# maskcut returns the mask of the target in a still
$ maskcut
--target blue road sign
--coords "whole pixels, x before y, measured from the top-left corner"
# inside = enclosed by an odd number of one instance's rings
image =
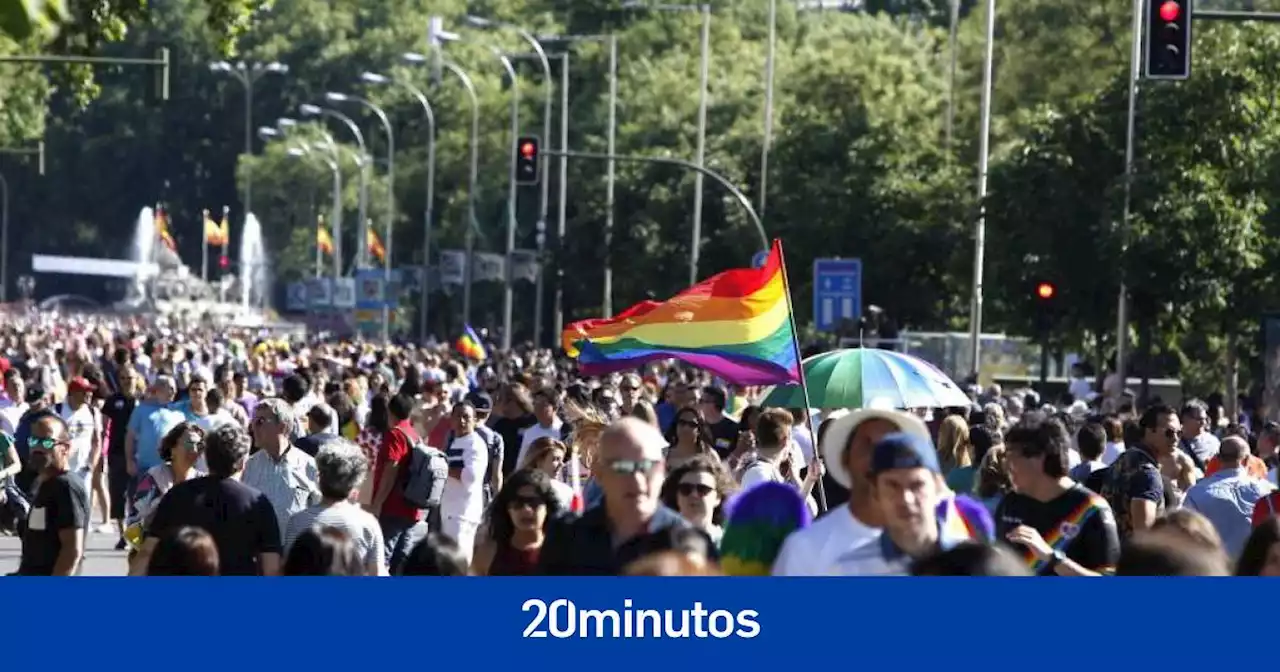
[[[356,290],[355,305],[356,309],[365,311],[374,310],[380,310],[387,306],[387,284],[385,280],[385,271],[381,269],[359,269],[356,274]]]
[[[814,285],[813,289],[814,309],[814,322],[819,331],[832,331],[845,320],[858,320],[862,313],[862,263],[860,259],[816,259],[814,263]]]
[[[763,267],[767,261],[769,256],[769,250],[761,250],[753,255],[751,262],[752,268],[758,269]]]

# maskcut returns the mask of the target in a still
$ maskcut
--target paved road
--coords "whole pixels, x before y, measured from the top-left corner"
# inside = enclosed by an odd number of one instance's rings
[[[82,576],[123,576],[127,574],[125,552],[113,550],[118,538],[114,533],[104,534],[94,532],[89,535],[85,560],[82,565]],[[20,560],[20,542],[16,537],[0,536],[0,575],[16,571]]]

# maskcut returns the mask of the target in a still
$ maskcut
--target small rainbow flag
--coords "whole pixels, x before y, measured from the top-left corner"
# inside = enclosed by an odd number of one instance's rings
[[[470,359],[477,361],[484,361],[487,357],[486,351],[482,344],[481,339],[469,325],[466,325],[463,335],[459,337],[455,343],[455,349],[461,354]]]
[[[720,273],[685,290],[665,302],[645,301],[612,318],[581,321],[568,325],[562,335],[563,348],[578,360],[583,375],[594,376],[631,369],[653,360],[676,358],[708,371],[733,385],[765,385],[799,383],[799,367],[787,285],[784,277],[781,244],[775,240],[765,265],[757,269],[737,269]]]

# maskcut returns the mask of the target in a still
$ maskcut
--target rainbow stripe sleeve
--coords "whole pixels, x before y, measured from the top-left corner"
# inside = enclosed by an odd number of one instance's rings
[[[675,358],[708,371],[732,384],[747,385],[789,384],[799,382],[799,368],[788,293],[784,277],[780,242],[775,241],[765,265],[758,269],[735,269],[713,276],[663,302],[645,301],[612,318],[581,321],[568,325],[562,335],[564,349],[578,360],[581,373],[592,376],[632,369],[650,361]]]

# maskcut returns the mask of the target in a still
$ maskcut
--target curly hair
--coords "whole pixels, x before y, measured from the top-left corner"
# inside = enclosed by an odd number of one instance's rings
[[[547,508],[547,515],[544,524],[544,533],[548,524],[562,514],[562,505],[551,484],[551,478],[541,471],[529,469],[521,469],[510,476],[490,505],[488,513],[489,536],[503,549],[509,546],[515,531],[508,509],[522,488],[532,488]]]
[[[979,466],[976,491],[979,498],[988,499],[1004,494],[1012,490],[1012,483],[1007,463],[1007,448],[1002,444],[997,444],[988,451]]]
[[[704,472],[712,475],[716,484],[716,491],[721,501],[712,514],[712,524],[721,525],[724,517],[724,507],[726,502],[736,490],[736,483],[728,470],[711,454],[698,454],[670,471],[661,489],[660,498],[663,504],[674,511],[678,511],[678,492],[681,481],[687,474]]]
[[[195,431],[201,435],[203,444],[204,430],[199,427],[196,423],[188,421],[184,421],[172,427],[164,436],[161,440],[158,451],[162,461],[167,463],[171,461],[174,447],[191,431]]]

